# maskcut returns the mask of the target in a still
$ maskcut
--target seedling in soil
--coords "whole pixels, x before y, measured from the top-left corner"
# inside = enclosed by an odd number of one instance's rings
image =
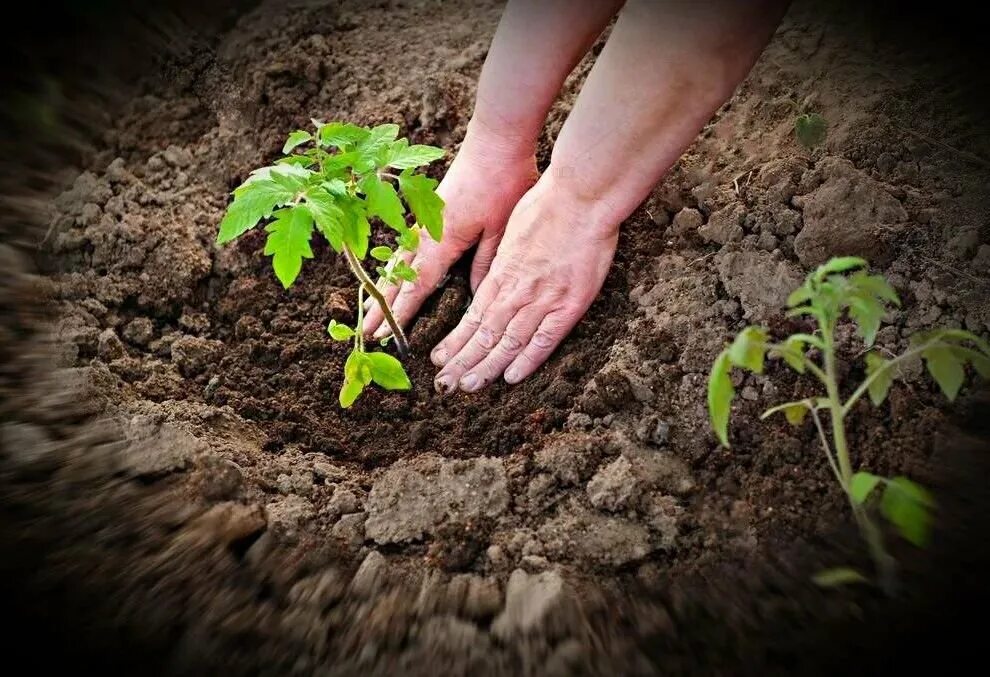
[[[824,387],[825,395],[777,405],[764,412],[760,419],[780,413],[794,426],[801,426],[810,413],[832,472],[845,493],[874,563],[879,581],[886,591],[893,592],[895,582],[894,561],[885,548],[882,532],[874,516],[874,506],[905,540],[920,547],[928,543],[935,501],[926,489],[904,476],[886,478],[852,466],[844,421],[864,396],[879,407],[886,398],[900,366],[911,359],[923,359],[928,371],[950,402],[955,399],[965,379],[965,366],[970,365],[982,378],[990,378],[990,343],[969,332],[956,329],[941,329],[913,335],[910,347],[899,356],[884,356],[873,344],[889,304],[900,305],[897,294],[882,276],[867,273],[867,261],[850,256],[831,259],[807,276],[805,282],[787,298],[788,316],[810,316],[818,326],[813,334],[795,334],[778,343],[772,342],[766,329],[754,326],[743,329],[713,363],[708,386],[708,404],[712,426],[721,444],[728,448],[728,426],[731,404],[735,394],[730,372],[734,366],[758,374],[763,373],[765,357],[780,359],[797,373],[814,375]],[[840,396],[834,331],[845,313],[855,324],[865,344],[865,378],[845,401]],[[814,579],[821,585],[835,585],[866,580],[862,574],[846,567],[819,573]],[[822,414],[827,413],[831,427],[831,439],[826,432]]]
[[[817,113],[812,112],[799,115],[796,119],[794,127],[796,139],[805,149],[809,151],[822,144],[825,140],[827,132],[827,125],[824,117]]]
[[[370,128],[340,122],[322,123],[314,120],[315,133],[302,130],[291,132],[282,150],[284,156],[271,166],[256,169],[233,193],[234,198],[220,225],[217,244],[224,245],[264,222],[268,236],[264,253],[272,258],[274,273],[286,290],[293,285],[301,271],[303,260],[312,258],[311,240],[315,230],[325,238],[334,251],[343,256],[358,283],[356,326],[331,322],[327,329],[332,339],[354,344],[346,361],[339,399],[341,407],[349,408],[371,382],[389,390],[407,390],[412,386],[400,360],[384,352],[367,350],[364,335],[364,294],[373,298],[383,310],[400,358],[408,355],[408,342],[381,291],[387,284],[416,280],[416,273],[406,262],[407,255],[418,250],[422,228],[436,241],[441,240],[443,200],[434,192],[438,182],[414,170],[443,157],[443,149],[424,145],[410,145],[406,138],[398,139],[399,126],[390,123]],[[377,246],[369,249],[372,218],[396,232],[395,247]],[[361,263],[369,256],[377,262],[378,283],[373,282]],[[407,206],[415,218],[414,226],[406,225]]]

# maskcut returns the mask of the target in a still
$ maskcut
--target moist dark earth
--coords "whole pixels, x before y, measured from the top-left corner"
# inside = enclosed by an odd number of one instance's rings
[[[2,464],[4,585],[23,618],[24,646],[47,646],[116,671],[164,674],[812,674],[893,665],[910,641],[935,642],[928,630],[953,620],[959,598],[976,606],[986,559],[986,393],[974,378],[954,404],[945,403],[919,363],[909,366],[883,406],[857,405],[849,430],[855,465],[883,475],[904,474],[932,488],[940,504],[935,543],[925,552],[890,542],[902,566],[902,594],[889,600],[868,586],[822,591],[809,579],[825,566],[870,566],[810,424],[797,428],[758,415],[774,403],[813,395],[814,384],[773,363],[765,375],[737,375],[730,450],[719,447],[708,426],[705,394],[708,368],[727,340],[746,324],[763,324],[778,338],[811,327],[782,315],[783,300],[809,270],[833,255],[860,254],[887,276],[905,303],[887,316],[877,342],[884,351],[903,351],[911,333],[935,326],[989,333],[990,146],[966,82],[949,62],[867,39],[842,15],[824,21],[810,2],[795,4],[752,73],[645,203],[624,225],[613,269],[587,316],[541,371],[518,387],[497,383],[478,395],[440,395],[433,390],[429,349],[456,325],[471,296],[462,267],[457,267],[411,327],[410,393],[367,392],[351,410],[336,406],[345,351],[325,334],[329,320],[352,321],[356,294],[346,265],[319,245],[295,286],[286,292],[272,274],[260,231],[221,251],[212,244],[232,187],[277,156],[286,135],[314,118],[398,124],[413,143],[441,144],[453,158],[470,116],[474,89],[501,6],[470,2],[292,3],[264,0],[160,56],[123,101],[100,118],[96,144],[81,154],[85,166],[41,200],[44,225],[36,252],[4,244]],[[569,79],[540,142],[541,167],[600,43]],[[819,111],[829,123],[825,146],[806,152],[793,139],[795,110]],[[851,326],[841,327],[841,375],[848,385],[863,378],[862,348]]]

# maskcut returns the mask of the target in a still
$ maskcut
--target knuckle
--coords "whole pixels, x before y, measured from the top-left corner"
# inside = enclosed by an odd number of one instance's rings
[[[521,349],[522,344],[518,337],[507,331],[501,338],[498,345],[501,350],[506,353],[516,353]]]
[[[541,329],[535,333],[531,341],[533,346],[541,350],[547,350],[552,348],[558,340],[558,334],[556,331],[552,330]]]
[[[481,325],[477,330],[475,335],[477,343],[484,349],[491,350],[498,342],[500,338],[496,331],[485,325]]]

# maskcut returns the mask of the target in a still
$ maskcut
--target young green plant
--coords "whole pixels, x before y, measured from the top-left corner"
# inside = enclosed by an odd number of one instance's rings
[[[854,471],[844,422],[864,395],[877,407],[884,402],[901,365],[912,359],[922,358],[929,372],[949,401],[955,399],[965,379],[967,363],[984,378],[990,377],[990,344],[974,334],[959,329],[941,329],[914,335],[909,348],[899,356],[887,357],[873,346],[888,304],[900,305],[898,295],[882,276],[869,274],[866,260],[854,257],[841,257],[830,260],[808,275],[804,283],[787,298],[788,316],[808,316],[817,324],[813,334],[795,334],[779,342],[772,342],[766,329],[753,326],[743,329],[715,360],[708,383],[708,406],[712,426],[721,444],[728,448],[728,421],[735,392],[730,374],[734,366],[758,374],[763,373],[765,357],[778,358],[797,373],[814,375],[824,387],[824,395],[781,404],[766,410],[760,418],[782,413],[791,425],[801,426],[810,413],[832,472],[845,493],[858,526],[873,558],[880,583],[889,592],[895,585],[894,561],[885,548],[882,532],[869,509],[874,498],[878,499],[880,512],[902,537],[919,547],[928,542],[935,502],[927,490],[906,477],[885,478],[861,469]],[[835,335],[837,325],[845,314],[854,322],[865,345],[865,378],[844,401],[840,394]],[[847,567],[819,573],[815,580],[824,586],[866,580],[862,574]],[[821,414],[827,414],[831,429],[829,437]]]
[[[303,260],[313,258],[311,239],[317,231],[346,262],[358,286],[355,326],[330,321],[328,331],[333,340],[353,342],[346,362],[339,397],[340,406],[349,408],[371,382],[389,390],[407,390],[412,386],[400,360],[384,352],[367,350],[364,334],[364,302],[366,293],[380,305],[400,357],[408,355],[408,342],[381,290],[388,284],[416,280],[416,273],[406,262],[407,255],[418,250],[422,228],[436,241],[441,240],[443,200],[434,192],[438,182],[415,170],[443,157],[443,149],[424,145],[410,145],[406,138],[398,139],[399,126],[389,123],[370,128],[340,122],[322,123],[314,120],[315,131],[292,131],[283,147],[283,156],[272,165],[257,169],[233,193],[234,198],[219,226],[218,245],[229,243],[263,222],[268,234],[264,254],[272,257],[273,272],[286,290],[293,285],[301,271]],[[395,247],[381,246],[369,248],[372,218],[395,232]],[[362,266],[368,255],[377,262],[378,283],[374,283]],[[416,221],[411,226],[406,223],[407,205]]]

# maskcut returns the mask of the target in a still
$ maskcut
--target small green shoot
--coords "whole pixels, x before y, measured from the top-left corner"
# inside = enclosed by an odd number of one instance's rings
[[[313,259],[312,238],[317,231],[336,253],[343,255],[358,284],[357,319],[354,327],[331,321],[327,329],[331,339],[354,343],[346,361],[339,399],[341,407],[348,408],[372,382],[387,390],[408,390],[412,386],[400,360],[385,353],[365,350],[363,301],[366,293],[378,303],[391,330],[400,357],[407,357],[408,343],[381,291],[385,285],[416,280],[416,272],[404,259],[419,248],[421,227],[437,242],[442,238],[444,201],[434,192],[438,182],[414,170],[443,157],[443,149],[424,145],[410,145],[407,139],[398,139],[399,125],[385,124],[370,128],[339,122],[324,123],[313,120],[315,131],[292,131],[282,149],[283,156],[272,165],[257,169],[233,193],[233,199],[219,227],[217,245],[228,244],[263,222],[268,236],[263,254],[272,257],[272,270],[285,289],[292,287],[301,272],[304,259]],[[377,246],[369,249],[373,219],[395,232],[395,247]],[[378,263],[379,283],[373,283],[361,264],[369,256]],[[407,205],[414,218],[413,226],[406,223]]]
[[[827,126],[825,118],[817,112],[800,114],[795,120],[794,126],[795,136],[799,144],[807,150],[810,151],[824,143],[827,133]]]
[[[789,295],[787,316],[808,316],[818,325],[814,334],[795,334],[778,343],[772,342],[766,329],[750,326],[741,331],[713,362],[708,385],[708,402],[711,425],[722,446],[729,447],[728,423],[735,392],[729,373],[736,367],[758,374],[763,373],[765,357],[781,360],[799,374],[811,373],[824,387],[824,396],[784,403],[768,409],[761,418],[781,413],[792,426],[802,425],[810,414],[833,474],[847,496],[854,515],[873,558],[883,587],[892,592],[894,584],[893,560],[885,548],[882,535],[868,508],[877,503],[881,514],[904,539],[921,548],[929,542],[935,501],[926,489],[905,477],[887,478],[852,468],[845,426],[847,416],[865,395],[877,407],[884,402],[902,363],[920,357],[942,392],[951,401],[956,398],[964,381],[967,364],[983,378],[990,378],[990,343],[970,332],[954,329],[939,329],[912,336],[910,348],[897,357],[886,357],[873,346],[883,318],[890,304],[900,305],[899,297],[883,276],[869,274],[867,261],[856,257],[833,258],[808,275],[804,283]],[[865,355],[866,377],[846,400],[841,399],[834,331],[844,315],[854,322],[868,351]],[[820,585],[835,585],[857,581],[859,574],[849,569],[824,571],[815,578]],[[831,440],[827,434],[821,413],[827,413],[831,424]]]

